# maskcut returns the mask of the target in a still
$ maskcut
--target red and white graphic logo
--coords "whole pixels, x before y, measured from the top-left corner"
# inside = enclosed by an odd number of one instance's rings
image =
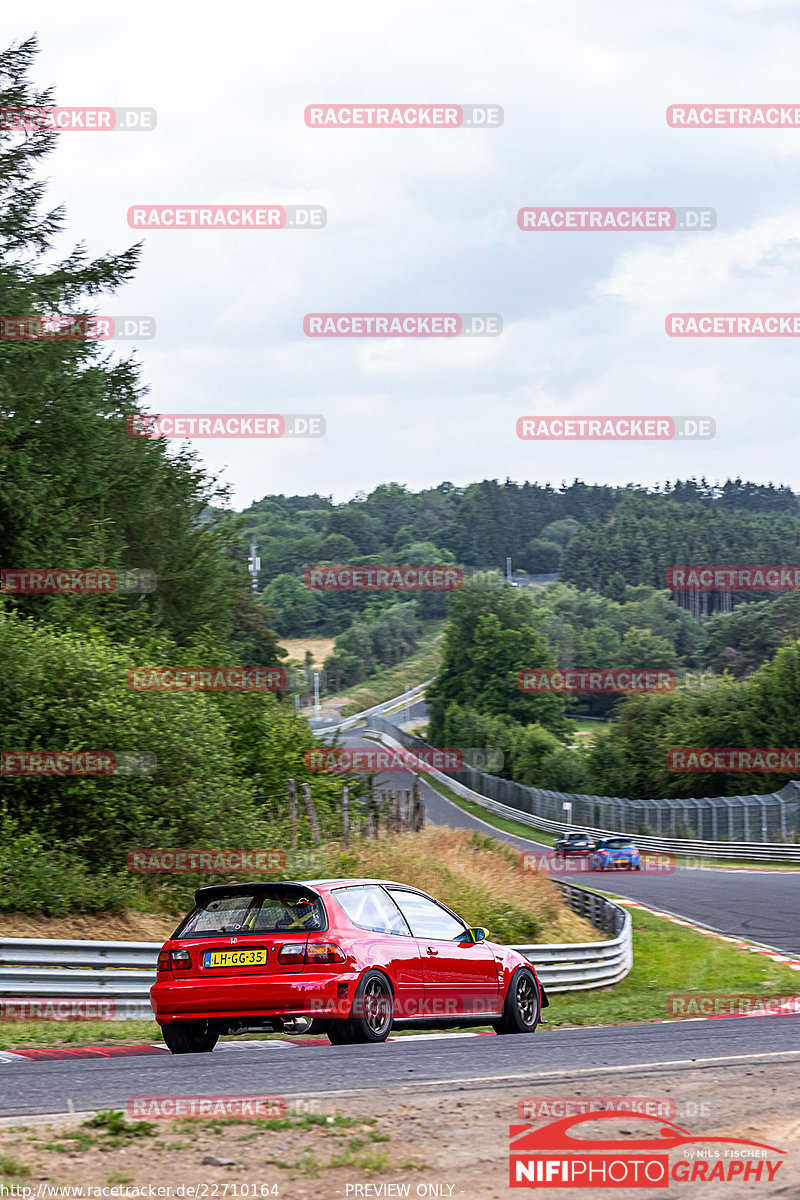
[[[787,1153],[770,1145],[732,1137],[696,1136],[661,1117],[637,1115],[636,1124],[646,1124],[653,1132],[651,1137],[613,1136],[613,1123],[631,1126],[631,1112],[613,1110],[566,1117],[543,1127],[515,1124],[510,1126],[510,1187],[551,1188],[667,1188],[671,1182],[709,1182],[713,1181],[772,1182],[782,1163],[767,1156]],[[713,1147],[709,1157],[690,1157],[691,1151],[670,1165],[670,1152],[701,1145]],[[608,1128],[610,1136],[581,1137],[572,1132],[582,1123]],[[759,1151],[758,1161],[746,1161],[752,1155],[754,1159]],[[747,1147],[746,1152],[733,1147]]]

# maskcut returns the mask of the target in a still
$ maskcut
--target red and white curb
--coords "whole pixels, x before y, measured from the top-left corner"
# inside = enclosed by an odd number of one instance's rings
[[[784,954],[775,948],[751,942],[724,934],[719,931],[693,923],[675,914],[650,907],[634,901],[618,897],[614,902],[622,906],[647,912],[693,931],[728,943],[747,951],[755,953],[786,966],[791,970],[800,971],[800,959]]]
[[[120,1045],[60,1047],[40,1047],[0,1052],[0,1062],[104,1058],[137,1057],[170,1054],[166,1046],[161,1042]],[[237,1052],[256,1049],[261,1050],[279,1050],[304,1047],[331,1046],[330,1041],[326,1038],[298,1039],[245,1040],[219,1043],[212,1053]],[[397,1037],[389,1037],[386,1041],[402,1045],[424,1040],[453,1039],[495,1035],[487,1031],[458,1031],[448,1032],[411,1034]]]
[[[740,949],[759,954],[794,971],[800,971],[800,959],[786,955],[773,948],[749,942],[691,922],[675,914],[652,908],[634,901],[616,898],[615,903],[646,912],[698,933],[732,945]],[[699,1016],[658,1019],[650,1023],[678,1023],[771,1016],[797,1016],[798,1012],[772,1013],[755,1010],[745,1012],[712,1014]],[[764,995],[763,1002],[768,1002],[771,997]]]

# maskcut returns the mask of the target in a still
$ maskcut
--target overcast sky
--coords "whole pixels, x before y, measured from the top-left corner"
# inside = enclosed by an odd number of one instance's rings
[[[696,474],[713,480],[736,474],[799,486],[797,339],[668,338],[663,323],[669,311],[800,311],[800,130],[670,129],[666,106],[681,102],[800,102],[797,11],[794,3],[597,3],[353,2],[232,3],[140,0],[135,6],[84,0],[78,7],[42,0],[28,12],[7,5],[2,18],[5,44],[38,32],[41,48],[35,82],[54,86],[59,105],[152,105],[159,122],[153,133],[64,133],[48,165],[51,202],[67,204],[69,241],[84,240],[93,254],[122,250],[144,237],[138,278],[102,308],[114,314],[150,314],[158,336],[136,346],[152,412],[319,412],[329,431],[320,441],[196,441],[203,462],[232,486],[237,507],[271,493],[322,492],[341,500],[390,480],[419,487],[492,478],[650,483]],[[709,414],[717,423],[716,439],[703,442],[529,443],[516,438],[516,418],[528,414]],[[719,218],[714,232],[522,233],[515,220],[520,206],[561,205],[711,205]],[[131,231],[126,222],[130,204],[323,204],[329,221],[321,231]],[[306,312],[499,312],[505,331],[494,339],[309,339],[302,331]],[[505,123],[497,129],[309,129],[303,109],[314,102],[501,104]]]

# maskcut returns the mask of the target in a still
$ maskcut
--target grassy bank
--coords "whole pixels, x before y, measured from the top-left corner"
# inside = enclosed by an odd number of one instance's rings
[[[551,1026],[617,1024],[673,1017],[667,1003],[670,996],[687,994],[742,995],[765,997],[797,994],[800,974],[782,965],[717,939],[685,929],[665,919],[641,910],[633,910],[634,965],[628,976],[612,988],[584,993],[565,993],[554,996],[546,1015]]]
[[[475,802],[457,795],[448,786],[425,774],[425,783],[465,812],[480,819],[497,830],[534,841],[546,846],[552,846],[555,841],[555,836],[517,821],[493,814]]]
[[[375,673],[360,683],[340,693],[340,697],[347,697],[350,701],[342,709],[343,716],[348,716],[388,700],[422,683],[436,675],[441,661],[441,647],[444,634],[444,621],[428,622],[419,642],[417,651],[402,662]]]

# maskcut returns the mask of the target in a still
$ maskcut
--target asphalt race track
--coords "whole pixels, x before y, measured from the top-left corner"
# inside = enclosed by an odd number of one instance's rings
[[[438,1038],[427,1034],[379,1045],[299,1046],[274,1041],[245,1045],[224,1042],[211,1054],[28,1062],[22,1059],[0,1061],[0,1117],[126,1107],[132,1096],[227,1094],[246,1095],[279,1095],[287,1099],[377,1089],[445,1084],[486,1087],[495,1084],[532,1084],[538,1075],[547,1085],[580,1078],[581,1073],[611,1068],[611,1078],[639,1069],[742,1065],[794,1062],[800,1054],[800,1017],[767,1017],[670,1022],[612,1028],[542,1029],[532,1036]]]
[[[726,870],[710,868],[677,868],[674,873],[662,875],[624,872],[577,874],[566,877],[578,884],[637,900],[646,905],[675,913],[729,935],[766,943],[787,953],[800,956],[800,871],[760,871],[753,866],[745,870]],[[426,807],[426,819],[434,824],[493,832],[495,836],[521,849],[544,850],[540,844],[494,829],[450,802],[427,784],[422,776]],[[399,772],[383,774],[378,780],[379,786],[398,789],[410,787],[410,775]],[[376,742],[363,739],[363,731],[347,731],[341,740],[350,747],[375,747]]]
[[[174,1056],[154,1051],[102,1058],[28,1059],[0,1054],[0,1118],[120,1108],[133,1096],[214,1094],[279,1095],[288,1100],[391,1088],[478,1087],[555,1084],[597,1072],[620,1078],[667,1067],[671,1071],[800,1062],[800,1016],[667,1021],[616,1027],[539,1030],[535,1036],[498,1037],[463,1034],[405,1036],[381,1045],[294,1044],[287,1041],[232,1041],[220,1043],[212,1054]],[[570,878],[675,913],[730,934],[768,943],[789,953],[800,954],[800,877],[798,873],[681,868],[667,875],[615,873],[613,877],[580,874]],[[487,831],[491,828],[439,795],[422,778],[428,821],[434,824]],[[411,786],[408,773],[381,775],[378,786],[401,788]],[[542,845],[492,829],[492,833],[518,848],[543,851]],[[342,737],[348,746],[376,747],[356,730]]]

